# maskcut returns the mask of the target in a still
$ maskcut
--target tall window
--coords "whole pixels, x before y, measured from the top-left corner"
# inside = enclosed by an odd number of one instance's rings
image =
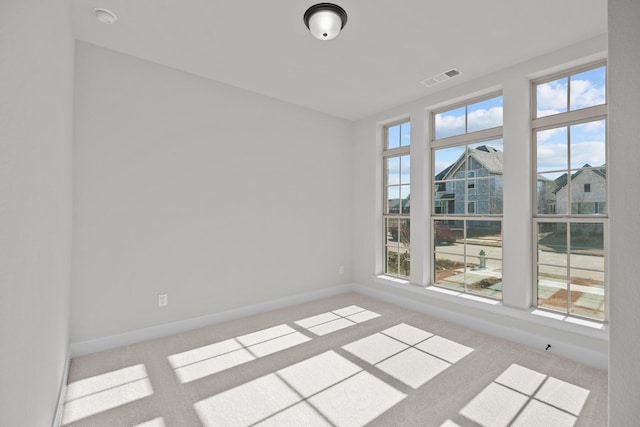
[[[433,165],[432,242],[434,264],[433,283],[437,286],[499,299],[502,299],[502,238],[503,186],[502,95],[485,98],[432,113],[432,126],[433,132],[431,144]]]
[[[410,178],[410,122],[407,121],[385,127],[385,148],[383,154],[384,178],[384,204],[383,211],[385,256],[384,260],[384,273],[388,275],[408,279],[410,275],[410,193],[411,189]]]
[[[536,162],[535,168],[536,198],[534,217],[537,251],[536,290],[538,307],[569,314],[601,320],[605,320],[605,236],[607,227],[606,98],[606,64],[600,63],[533,82],[534,116],[532,120],[533,144]]]

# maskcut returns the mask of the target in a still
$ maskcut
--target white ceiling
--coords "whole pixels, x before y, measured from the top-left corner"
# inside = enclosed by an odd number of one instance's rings
[[[302,18],[305,10],[316,2],[307,0],[71,0],[75,39],[121,52],[339,117],[355,120],[540,55],[604,33],[607,29],[607,0],[336,0],[348,13],[348,22],[342,33],[332,41],[320,41],[313,38],[304,25]],[[459,68],[463,74],[443,84],[428,88],[418,82],[454,67]],[[92,14],[95,6],[112,10],[119,18],[113,26],[99,23]]]

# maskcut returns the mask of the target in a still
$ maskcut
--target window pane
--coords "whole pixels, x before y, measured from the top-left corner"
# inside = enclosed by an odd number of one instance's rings
[[[400,186],[389,186],[387,189],[387,208],[385,213],[396,214],[400,213],[400,205],[401,201],[400,196]]]
[[[475,149],[477,154],[489,158],[484,160],[485,164],[490,160],[494,163],[498,163],[493,167],[489,168],[493,174],[502,175],[503,154],[502,156],[503,148],[503,139],[494,139],[496,140],[485,141],[478,143],[468,145],[470,151]]]
[[[473,267],[469,264],[466,272],[465,279],[466,288],[469,293],[500,299],[502,298],[502,283],[501,260],[496,260],[484,258],[484,262],[481,257],[480,262],[486,263],[488,269],[484,270],[480,267]]]
[[[604,319],[604,308],[605,304],[604,287],[604,272],[596,272],[571,268],[571,283],[570,287],[571,299],[571,313],[600,320]]]
[[[536,88],[536,117],[542,117],[560,113],[567,111],[568,95],[568,91],[567,78],[566,77],[554,81],[538,84]]]
[[[577,171],[572,171],[571,200],[571,214],[576,215],[593,215],[606,213],[606,174],[605,169],[582,169]]]
[[[386,245],[392,245],[397,247],[399,242],[399,223],[397,218],[386,218],[385,221]]]
[[[568,170],[568,134],[566,126],[557,128],[540,131],[536,132],[537,171],[541,172],[559,170]]]
[[[404,185],[400,187],[401,206],[401,210],[402,214],[409,214],[410,212],[410,186],[408,185]]]
[[[467,255],[472,257],[479,256],[484,256],[496,259],[502,259],[502,246],[501,221],[467,221],[467,234],[466,232]]]
[[[571,253],[571,266],[575,268],[604,271],[604,226],[600,223],[572,223],[570,229],[571,233],[570,237]]]
[[[399,267],[399,274],[405,277],[409,277],[410,273],[410,219],[400,219],[398,225],[399,223],[399,233],[400,231],[399,240],[400,240],[398,261]]]
[[[593,166],[602,166],[606,163],[605,150],[605,135],[606,129],[604,120],[600,120],[571,126],[570,129],[570,136],[571,142],[570,146],[571,154],[571,168],[574,169]]]
[[[465,274],[464,259],[464,255],[460,254],[437,253],[434,255],[435,275],[435,283],[446,288],[453,289],[460,291],[464,291],[464,278]]]
[[[538,306],[544,308],[550,309],[567,313],[567,301],[568,296],[567,285],[568,281],[567,274],[567,269],[563,267],[557,267],[542,265],[538,265]]]
[[[568,195],[566,187],[567,177],[567,173],[553,173],[537,174],[537,187],[536,191],[537,203],[537,214],[566,214],[568,207]]]
[[[394,275],[398,275],[398,251],[397,247],[386,247],[385,254],[385,269],[386,267],[385,273]]]
[[[434,150],[434,164],[435,180],[441,180],[450,179],[455,171],[454,166],[457,162],[463,158],[465,151],[465,146],[458,146],[444,149]]]
[[[482,101],[468,106],[467,132],[470,132],[487,129],[504,125],[503,124],[503,96],[498,97]]]
[[[398,219],[400,246],[407,250],[410,248],[410,219]]]
[[[567,266],[567,225],[564,223],[538,223],[538,263],[557,266]]]
[[[409,146],[410,144],[410,129],[411,127],[410,122],[407,122],[400,125],[401,129],[401,137],[400,135],[401,141],[401,146]]]
[[[606,67],[604,66],[577,74],[571,76],[570,87],[570,109],[571,111],[583,108],[604,104],[606,100]]]
[[[397,126],[392,126],[387,128],[387,149],[391,149],[400,147],[400,125],[395,125]]]
[[[460,200],[464,200],[464,180],[450,180],[448,181],[438,181],[435,183],[434,196],[434,212],[437,214],[455,214],[456,199]]]
[[[463,254],[464,225],[464,221],[458,220],[446,220],[444,221],[434,221],[434,242],[436,247],[441,246],[450,246],[454,244],[460,243],[453,252]]]
[[[475,207],[475,213],[488,215],[501,214],[503,213],[503,178],[498,176],[494,177],[486,178],[475,178],[475,192],[468,194],[468,203],[474,203]]]
[[[386,159],[387,161],[387,185],[395,185],[400,184],[400,157],[391,157]]]
[[[460,135],[465,133],[465,107],[462,107],[440,113],[435,115],[435,139],[439,139],[451,136]]]
[[[404,184],[409,184],[410,182],[410,157],[409,155],[405,155],[400,158],[400,175],[401,183]]]

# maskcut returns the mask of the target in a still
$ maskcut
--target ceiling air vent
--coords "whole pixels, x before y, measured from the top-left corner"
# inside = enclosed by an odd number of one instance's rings
[[[459,70],[455,68],[444,72],[431,77],[424,80],[420,82],[422,84],[428,87],[430,87],[438,84],[457,76],[461,74]]]

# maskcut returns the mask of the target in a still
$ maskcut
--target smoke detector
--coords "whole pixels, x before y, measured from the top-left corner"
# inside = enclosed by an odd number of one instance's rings
[[[106,9],[100,8],[95,8],[94,13],[98,21],[105,24],[113,24],[117,19],[116,15],[112,12]]]
[[[460,70],[456,68],[449,69],[451,70],[443,72],[421,81],[420,83],[428,87],[434,86],[462,74]]]

